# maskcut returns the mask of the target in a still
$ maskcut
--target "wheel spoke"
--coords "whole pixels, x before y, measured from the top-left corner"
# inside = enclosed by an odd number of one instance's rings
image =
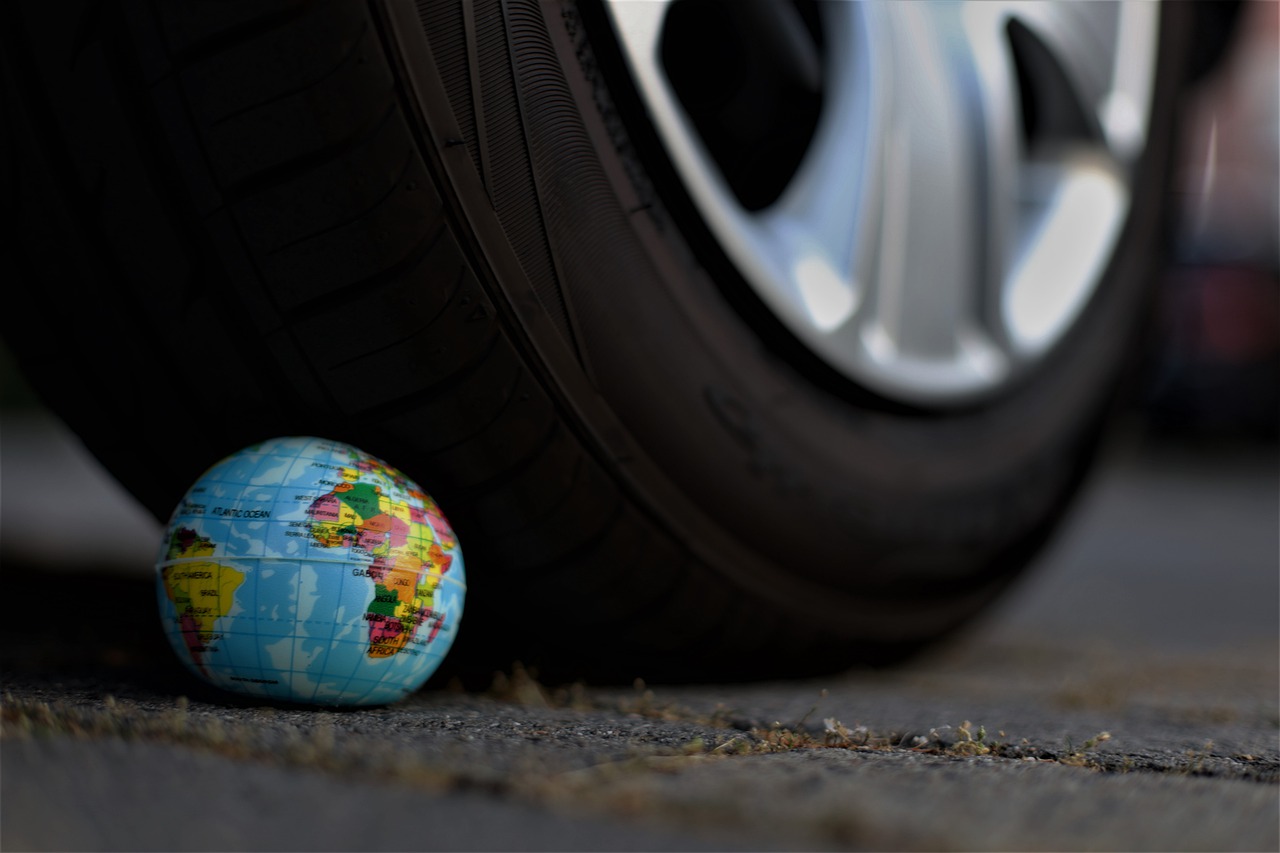
[[[875,164],[879,154],[876,123],[867,119],[878,108],[865,82],[883,47],[876,43],[862,10],[853,3],[829,9],[827,27],[841,29],[855,49],[828,56],[828,104],[806,155],[789,187],[776,205],[758,214],[748,226],[751,239],[778,286],[764,296],[780,313],[800,309],[798,320],[811,322],[822,335],[840,334],[848,325],[862,297],[862,289],[872,277],[876,229],[873,207],[881,177]]]
[[[1074,95],[1092,118],[1109,88],[1114,62],[1116,3],[1028,2],[998,3],[1006,17],[1023,25],[1041,42],[1061,68]]]
[[[1005,370],[1002,358],[977,323],[984,239],[987,235],[983,162],[988,133],[972,124],[983,120],[981,111],[974,112],[975,94],[957,99],[955,80],[967,80],[958,90],[970,93],[977,84],[970,56],[953,48],[966,43],[956,32],[960,22],[954,7],[907,2],[882,7],[884,37],[893,54],[879,66],[887,78],[881,153],[882,188],[877,212],[881,224],[874,277],[857,330],[867,355],[925,393],[937,386],[953,389],[990,382]]]

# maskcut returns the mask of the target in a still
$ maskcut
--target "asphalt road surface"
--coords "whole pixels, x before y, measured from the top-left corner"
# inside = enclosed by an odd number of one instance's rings
[[[6,416],[0,423],[3,713],[0,731],[0,848],[7,850],[388,849],[496,850],[945,849],[1280,850],[1280,578],[1277,537],[1280,504],[1275,447],[1113,447],[1054,546],[1014,592],[967,636],[906,668],[787,683],[600,688],[543,686],[519,671],[484,692],[434,688],[391,708],[345,712],[294,710],[228,702],[185,675],[159,635],[149,574],[156,528],[100,479],[93,465],[49,423]],[[71,589],[117,615],[111,626],[71,618],[56,603]],[[66,531],[98,524],[97,552]]]

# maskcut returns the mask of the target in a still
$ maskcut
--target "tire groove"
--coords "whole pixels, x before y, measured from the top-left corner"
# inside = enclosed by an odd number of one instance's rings
[[[176,91],[187,126],[193,135],[196,148],[205,173],[211,183],[218,184],[217,171],[209,150],[209,141],[198,129],[197,111],[189,93],[181,83],[183,76],[170,59],[171,69],[166,75],[176,82]],[[266,284],[268,280],[259,258],[254,256],[243,227],[230,215],[232,233],[240,248],[242,258],[261,286],[262,297],[278,316],[282,314],[280,301]],[[322,396],[324,405],[330,413],[341,411],[341,405],[313,362],[300,358],[306,377]],[[237,199],[222,186],[219,210],[230,212],[230,208],[244,198]],[[294,351],[301,357],[302,347],[295,331],[291,328],[288,332],[288,339]],[[152,0],[152,4],[148,7],[150,16],[158,29],[163,30],[163,24]],[[219,248],[209,244],[208,251],[212,256],[222,258]],[[309,403],[296,406],[314,417],[315,413]],[[279,387],[293,388],[298,382],[284,383],[278,379]],[[207,243],[211,236],[208,230],[202,230]],[[193,233],[202,233],[198,226],[192,229]],[[280,164],[276,168],[281,168],[289,164]],[[301,401],[303,394],[296,394]]]
[[[526,454],[511,463],[505,468],[489,477],[464,488],[453,503],[460,509],[468,508],[483,498],[488,496],[511,480],[530,468],[536,461],[554,442],[562,434],[567,434],[567,430],[556,418],[552,418],[544,434]]]
[[[225,123],[249,113],[266,107],[294,96],[306,93],[340,72],[357,54],[370,30],[369,23],[367,19],[363,24],[360,34],[353,40],[350,46],[336,64],[319,76],[305,84],[299,85],[278,93],[265,100],[241,107],[210,122],[208,126],[211,130]]]
[[[403,164],[396,176],[386,191],[365,208],[348,218],[287,242],[264,253],[264,257],[271,257],[301,244],[314,240],[358,222],[374,213],[396,193],[414,161],[416,151],[411,147],[406,153]]]
[[[580,454],[574,462],[568,485],[555,501],[547,506],[543,507],[543,511],[536,515],[529,515],[524,519],[525,523],[518,527],[504,531],[492,539],[493,544],[498,545],[505,540],[515,539],[534,527],[544,524],[546,520],[566,506],[573,497],[581,482],[587,464],[585,455]]]
[[[431,333],[434,322],[449,308],[447,303],[439,312],[420,327],[408,334],[389,341],[376,348],[328,365],[327,370],[335,371],[364,360],[377,357],[381,354],[416,340]]]
[[[480,68],[475,0],[461,0],[465,47],[468,69],[471,112],[476,136],[475,149],[477,164],[483,186],[492,200],[493,194],[492,178],[493,170],[487,137],[487,128],[485,116],[483,86]]]
[[[268,168],[238,180],[224,190],[224,207],[231,207],[261,192],[276,188],[296,178],[305,176],[319,167],[338,160],[372,139],[400,112],[399,102],[392,97],[384,110],[373,119],[367,121],[353,133],[346,138],[307,154]]]
[[[517,396],[516,391],[524,377],[520,376],[515,379],[498,410],[491,418],[464,437],[432,449],[432,453],[444,453],[458,448],[470,442],[477,436],[485,432],[501,420]],[[495,336],[495,348],[500,336]],[[480,365],[478,364],[474,369],[478,370]],[[492,353],[492,349],[486,353]],[[485,360],[481,359],[480,364]]]
[[[453,390],[484,364],[498,346],[502,339],[501,335],[493,334],[485,349],[473,359],[469,360],[455,372],[425,388],[394,401],[379,404],[361,411],[361,418],[381,422],[410,413],[425,404],[436,400]],[[491,423],[476,431],[476,435],[488,428]],[[431,450],[432,455],[437,451]]]
[[[120,258],[104,230],[103,213],[92,205],[90,193],[76,177],[75,170],[64,165],[77,162],[65,137],[51,129],[59,127],[50,84],[31,53],[29,41],[17,35],[27,31],[26,11],[16,6],[10,9],[9,26],[0,28],[0,40],[13,72],[9,75],[15,87],[14,96],[30,118],[34,136],[39,135],[49,180],[63,201],[60,210],[78,234],[78,264],[98,275],[99,292],[112,294],[111,308],[120,308],[116,314],[119,328],[133,328],[127,318],[145,316],[145,304],[122,266]],[[161,475],[145,480],[137,475],[130,485],[158,519],[172,508],[164,506],[170,494],[181,488],[182,472],[165,470]],[[153,337],[139,335],[133,344],[148,354],[154,374],[162,377],[161,388],[180,379],[162,345]],[[86,434],[86,446],[102,461],[125,455],[124,444],[118,437]],[[118,61],[105,35],[99,32],[108,79],[114,80]],[[81,391],[105,404],[96,414],[112,411],[115,393],[103,401],[101,389],[83,386],[87,379],[80,377]],[[204,450],[193,436],[191,453]],[[27,262],[38,270],[42,264],[33,257]],[[16,74],[16,66],[28,69],[24,75]],[[81,357],[78,363],[93,363],[93,359]],[[43,390],[43,396],[49,400],[49,390]],[[18,247],[20,257],[25,247]]]
[[[328,313],[338,304],[353,302],[368,298],[369,291],[376,291],[396,282],[403,274],[420,264],[434,251],[448,228],[443,224],[430,232],[401,259],[391,266],[374,275],[346,285],[291,308],[284,315],[288,322],[295,323]],[[463,272],[454,279],[453,290],[457,287]]]
[[[626,501],[615,492],[612,498],[612,505],[608,515],[596,530],[587,538],[567,551],[559,553],[544,561],[521,567],[520,574],[524,576],[537,576],[541,578],[546,571],[557,566],[574,566],[585,556],[590,554],[602,545],[619,521],[626,513]]]
[[[257,19],[232,26],[216,34],[196,41],[171,55],[171,61],[175,71],[180,71],[205,59],[215,56],[229,48],[284,27],[314,10],[323,4],[301,0],[292,7],[267,14]]]

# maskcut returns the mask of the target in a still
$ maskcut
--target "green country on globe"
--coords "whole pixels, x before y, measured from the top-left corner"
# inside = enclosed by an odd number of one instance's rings
[[[157,566],[158,597],[164,629],[179,657],[200,677],[225,690],[285,701],[329,705],[370,705],[394,702],[420,687],[439,665],[457,633],[466,594],[462,553],[447,520],[428,494],[399,471],[348,444],[307,437],[272,439],[231,455],[208,470],[187,493],[169,521]]]

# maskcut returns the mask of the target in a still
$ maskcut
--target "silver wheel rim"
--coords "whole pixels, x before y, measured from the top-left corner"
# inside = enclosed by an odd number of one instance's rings
[[[1157,43],[1158,9],[1154,3],[1004,2],[836,2],[821,6],[823,92],[818,123],[799,164],[780,196],[763,209],[748,210],[731,191],[667,77],[660,50],[672,0],[605,0],[611,20],[637,89],[677,174],[714,237],[758,297],[812,351],[848,378],[892,400],[927,406],[963,405],[1003,391],[1036,365],[1067,335],[1096,291],[1127,217],[1135,161],[1145,144]],[[1029,71],[1015,62],[1012,32],[1027,33],[1059,72],[1050,97],[1072,99],[1086,118],[1087,131],[1027,138],[1019,91]]]

